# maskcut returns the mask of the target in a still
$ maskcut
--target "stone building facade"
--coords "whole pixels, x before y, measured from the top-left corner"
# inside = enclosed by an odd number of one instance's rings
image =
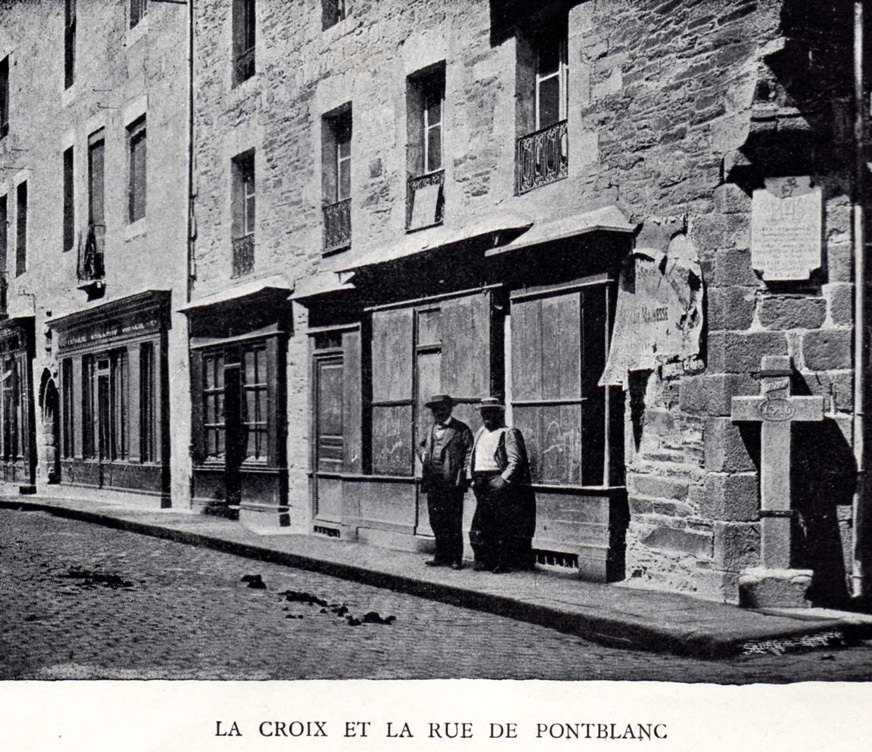
[[[189,494],[187,463],[189,438],[182,431],[170,435],[170,416],[190,413],[187,379],[187,320],[172,311],[185,302],[187,206],[187,17],[183,7],[162,3],[68,2],[5,3],[2,8],[0,55],[6,62],[8,127],[0,143],[0,192],[7,205],[3,274],[6,293],[4,330],[21,330],[20,351],[26,353],[12,377],[21,405],[5,414],[8,436],[19,435],[18,465],[29,464],[24,472],[10,470],[12,453],[6,453],[6,480],[39,492],[134,495],[165,506],[185,504]]]
[[[113,337],[167,344],[169,504],[233,516],[254,527],[424,550],[432,541],[413,448],[428,420],[422,403],[429,393],[447,391],[459,399],[458,414],[477,428],[474,401],[489,393],[505,399],[509,421],[525,433],[532,457],[536,507],[522,524],[538,566],[578,571],[580,577],[735,600],[766,556],[762,541],[787,540],[791,549],[778,565],[818,603],[844,602],[862,557],[858,478],[854,263],[864,201],[856,166],[866,133],[856,126],[853,4],[731,0],[448,1],[198,0],[192,8],[193,127],[190,259],[187,255],[185,17],[174,4],[147,3],[148,30],[133,40],[128,2],[83,3],[80,30],[100,21],[128,43],[89,47],[89,86],[62,96],[62,56],[41,46],[32,22],[4,25],[13,78],[46,107],[10,109],[10,134],[0,141],[2,157],[34,171],[60,171],[68,144],[82,161],[92,131],[107,128],[106,175],[111,175],[110,130],[130,142],[148,102],[148,210],[164,201],[163,222],[139,236],[118,218],[127,188],[107,189],[105,298],[87,302],[62,246],[61,192],[31,190],[31,212],[43,200],[38,276],[10,278],[9,301],[33,303],[32,392],[47,369],[64,401],[63,358],[91,352],[83,313],[148,290],[132,307],[157,313],[155,329],[118,309]],[[764,358],[780,358],[779,395],[821,396],[821,419],[792,427],[789,507],[760,492],[770,466],[759,423],[739,418],[732,398],[768,394]],[[812,231],[776,236],[761,207],[769,200],[795,199],[810,207]],[[807,268],[770,269],[779,242],[818,253]],[[54,3],[38,7],[63,38],[63,15]],[[7,169],[4,186],[12,208],[18,172]],[[110,234],[123,274],[112,280]],[[78,196],[84,202],[84,162],[77,160]],[[71,370],[74,403],[84,361]],[[71,130],[56,144],[36,134]],[[37,419],[36,451],[47,444]],[[30,65],[55,77],[21,74]],[[36,480],[49,477],[41,458]]]

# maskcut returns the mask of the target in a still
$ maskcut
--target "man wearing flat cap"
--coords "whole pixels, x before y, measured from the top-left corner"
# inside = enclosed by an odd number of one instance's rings
[[[463,499],[467,486],[466,468],[468,464],[473,441],[471,430],[466,424],[454,418],[452,412],[455,403],[448,394],[435,395],[425,404],[432,412],[433,422],[419,446],[419,455],[423,466],[422,489],[427,495],[430,524],[435,538],[435,554],[433,560],[426,562],[427,566],[447,566],[453,569],[462,569],[463,549],[462,521],[463,515]]]
[[[478,405],[483,425],[475,435],[468,473],[472,483],[477,505],[470,532],[470,540],[475,556],[475,569],[502,573],[519,564],[525,565],[523,547],[533,532],[528,530],[529,512],[533,504],[529,465],[524,439],[519,429],[505,427],[503,404],[497,397],[486,397]]]

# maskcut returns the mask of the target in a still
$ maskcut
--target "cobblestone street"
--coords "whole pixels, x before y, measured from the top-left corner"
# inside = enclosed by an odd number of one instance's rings
[[[621,679],[734,683],[821,680],[867,680],[872,678],[872,645],[781,656],[760,656],[715,662],[607,648],[542,627],[329,577],[72,520],[62,520],[42,512],[0,511],[0,679],[187,678],[206,679],[389,678],[462,678]]]

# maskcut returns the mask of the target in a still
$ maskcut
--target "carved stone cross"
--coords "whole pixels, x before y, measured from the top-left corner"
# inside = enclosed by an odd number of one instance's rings
[[[791,396],[792,362],[788,356],[763,356],[761,367],[761,397],[732,397],[732,422],[762,422],[760,474],[761,566],[766,569],[786,570],[790,568],[792,506],[790,474],[791,466],[791,427],[795,421],[823,421],[823,398],[812,396]]]

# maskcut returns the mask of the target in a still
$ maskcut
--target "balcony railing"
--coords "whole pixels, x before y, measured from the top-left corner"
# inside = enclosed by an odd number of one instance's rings
[[[235,63],[235,77],[236,83],[240,83],[252,77],[255,72],[255,47],[252,47],[237,56]]]
[[[232,244],[232,277],[237,278],[251,273],[254,269],[254,235],[250,234],[242,237],[233,239]]]
[[[324,254],[330,253],[349,248],[351,244],[351,199],[349,198],[323,207],[324,221]]]
[[[412,231],[442,224],[444,208],[444,169],[429,174],[409,178],[407,186],[406,213],[406,231]]]
[[[567,121],[561,121],[517,140],[517,193],[521,194],[564,178],[568,177],[568,150]]]
[[[105,278],[104,256],[105,234],[105,225],[92,223],[89,227],[85,242],[79,244],[78,253],[77,275],[79,282],[88,282],[101,281]]]

